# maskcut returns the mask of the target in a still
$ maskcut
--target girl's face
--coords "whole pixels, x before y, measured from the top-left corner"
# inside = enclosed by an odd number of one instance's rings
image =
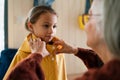
[[[40,38],[42,40],[46,42],[47,42],[51,41],[55,34],[56,34],[56,30],[57,16],[54,14],[48,13],[44,13],[40,15],[39,18],[36,23],[32,24],[31,25],[32,31],[35,36]]]
[[[100,6],[99,2],[96,2],[99,0],[95,0],[94,2],[93,0],[93,3],[89,11],[89,20],[87,24],[85,26],[85,31],[87,35],[87,45],[92,48],[92,47],[96,47],[100,42],[102,38],[101,39],[102,33],[101,35],[102,32],[100,28],[102,26],[101,23],[102,25],[101,21],[102,23],[101,19],[101,15],[102,11],[100,7],[101,5]]]

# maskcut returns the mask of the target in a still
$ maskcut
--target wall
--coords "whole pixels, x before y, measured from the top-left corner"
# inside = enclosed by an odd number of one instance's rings
[[[19,48],[19,47],[27,34],[27,30],[25,29],[24,22],[26,18],[26,16],[28,12],[32,7],[33,3],[33,0],[8,0],[8,7],[9,5],[8,10],[8,21],[9,19],[8,24],[8,28],[9,32],[8,33],[8,37],[9,41],[8,39],[9,43],[8,41],[9,44],[9,46],[8,44],[9,48]]]
[[[53,4],[53,8],[55,9],[59,16],[58,19],[57,36],[64,40],[72,45],[82,47],[88,47],[85,44],[86,40],[86,36],[84,32],[85,31],[80,30],[80,29],[78,25],[78,16],[82,14],[84,12],[84,8],[85,0],[55,0],[55,2]],[[24,39],[28,32],[27,31],[24,27],[24,23],[26,16],[28,12],[32,6],[33,4],[33,0],[8,0],[9,2],[9,34],[9,47],[12,48],[19,48],[19,47]],[[86,71],[86,67],[83,64],[79,59],[72,55],[65,55],[66,59],[66,63],[67,69],[68,74],[78,73]]]
[[[58,36],[66,41],[71,44],[75,46],[84,47],[86,47],[85,43],[86,41],[86,39],[84,31],[80,30],[78,23],[78,16],[82,14],[84,12],[85,0],[55,0],[55,4],[54,2],[53,7],[55,9],[59,16],[58,21],[58,27],[57,34]],[[68,72],[70,74],[82,72],[84,72],[86,69],[83,65],[81,61],[79,59],[72,55],[66,55],[67,73]]]

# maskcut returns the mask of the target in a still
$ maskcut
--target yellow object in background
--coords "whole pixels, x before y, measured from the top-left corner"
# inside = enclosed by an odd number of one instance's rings
[[[78,17],[79,26],[81,30],[84,30],[85,26],[85,25],[88,21],[89,15],[85,14],[81,15]]]

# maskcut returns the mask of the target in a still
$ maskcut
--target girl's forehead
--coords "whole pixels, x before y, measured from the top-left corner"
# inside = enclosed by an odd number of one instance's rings
[[[52,16],[50,17],[56,16],[57,18],[57,15],[49,12],[45,12],[47,13],[43,13],[38,16]]]
[[[57,16],[54,14],[53,14],[49,13],[51,14],[48,13],[40,15],[38,21],[43,22],[47,22],[51,23],[55,22],[56,24],[57,20]]]

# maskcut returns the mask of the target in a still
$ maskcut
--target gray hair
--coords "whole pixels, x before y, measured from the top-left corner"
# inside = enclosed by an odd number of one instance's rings
[[[104,6],[105,7],[104,10],[104,19],[105,17],[104,26],[104,33],[105,39],[109,49],[110,49],[114,56],[118,57],[119,59],[120,57],[120,0],[103,0],[105,1]]]

